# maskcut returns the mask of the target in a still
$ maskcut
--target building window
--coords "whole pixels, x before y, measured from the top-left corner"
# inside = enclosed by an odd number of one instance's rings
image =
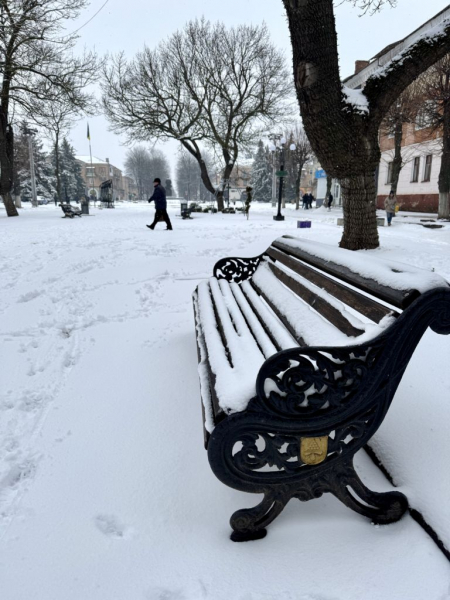
[[[388,165],[387,174],[386,185],[388,185],[392,183],[393,169],[393,162],[389,162]]]
[[[86,176],[89,177],[94,177],[95,175],[95,167],[86,167]]]
[[[411,181],[414,182],[418,182],[419,178],[420,162],[420,157],[415,157],[413,163],[412,177]]]
[[[432,155],[427,155],[425,159],[424,175],[423,180],[425,182],[429,182],[431,178],[432,159]]]

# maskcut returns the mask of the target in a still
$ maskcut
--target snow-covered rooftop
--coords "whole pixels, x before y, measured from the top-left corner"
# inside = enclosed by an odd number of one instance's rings
[[[88,154],[88,156],[84,155],[78,155],[74,157],[78,160],[78,161],[90,164],[91,162],[91,158]],[[95,164],[102,164],[104,165],[111,164],[106,161],[97,157],[93,156],[92,157],[92,163]]]
[[[450,18],[450,7],[449,5],[436,15],[427,21],[403,39],[395,43],[389,45],[375,56],[368,66],[360,71],[344,79],[344,82],[347,87],[354,89],[364,85],[368,78],[376,72],[381,67],[388,64],[395,56],[399,55],[407,48],[421,37],[431,33],[437,28]]]

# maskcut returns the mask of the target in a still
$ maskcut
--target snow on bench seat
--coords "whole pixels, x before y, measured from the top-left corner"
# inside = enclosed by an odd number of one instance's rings
[[[218,282],[214,277],[209,280],[202,282],[198,287],[198,312],[211,370],[215,376],[215,390],[221,407],[225,412],[245,410],[249,401],[255,394],[255,387],[256,375],[264,362],[265,358],[248,327],[244,319],[233,322]],[[217,319],[219,319],[222,332],[218,329]]]

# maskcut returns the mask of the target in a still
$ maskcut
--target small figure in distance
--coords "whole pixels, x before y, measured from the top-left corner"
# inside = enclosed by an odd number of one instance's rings
[[[328,211],[331,211],[331,207],[334,199],[332,193],[330,192],[328,197],[328,201],[327,205]]]
[[[167,230],[173,230],[167,211],[166,192],[164,188],[161,184],[161,180],[159,178],[155,178],[153,184],[154,182],[154,193],[148,201],[149,203],[153,201],[155,202],[155,215],[153,223],[151,225],[147,225],[147,227],[153,230],[159,221],[164,220],[167,226]]]
[[[308,209],[309,199],[309,194],[307,193],[305,193],[302,198],[303,202],[302,207],[304,209]]]
[[[396,196],[393,190],[392,189],[389,195],[385,200],[384,205],[386,211],[388,226],[391,226],[391,222],[394,215],[395,215],[395,211],[396,203],[397,203]]]

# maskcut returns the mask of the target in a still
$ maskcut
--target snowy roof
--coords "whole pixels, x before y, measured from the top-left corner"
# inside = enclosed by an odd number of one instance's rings
[[[76,160],[89,164],[91,163],[91,158],[90,156],[82,155],[79,155],[75,156]],[[105,164],[103,165],[111,164],[104,160],[94,156],[92,156],[92,163],[95,164]]]
[[[399,55],[419,39],[420,37],[428,34],[435,35],[439,32],[439,26],[447,24],[450,17],[450,6],[447,6],[436,15],[424,23],[410,34],[397,42],[389,45],[380,52],[373,58],[368,66],[357,73],[351,75],[343,80],[346,86],[354,89],[364,85],[368,78],[375,73],[379,67],[383,66]]]

